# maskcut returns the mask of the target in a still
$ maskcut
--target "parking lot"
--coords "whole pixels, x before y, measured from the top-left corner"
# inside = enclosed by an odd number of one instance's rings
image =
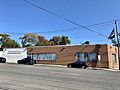
[[[97,70],[83,69],[67,68],[67,67],[44,65],[27,65],[9,64],[5,64],[1,63],[0,66],[0,90],[120,90],[120,72],[116,71],[111,71]]]

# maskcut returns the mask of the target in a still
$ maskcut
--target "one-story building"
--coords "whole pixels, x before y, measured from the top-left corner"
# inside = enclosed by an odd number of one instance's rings
[[[105,44],[101,45],[102,44],[99,44],[95,45],[81,45],[65,46],[43,46],[31,47],[27,48],[27,52],[29,56],[30,56],[34,59],[37,60],[37,63],[44,64],[54,64],[65,65],[71,62],[78,61],[85,61],[87,64],[88,65],[92,67],[103,68],[113,68],[111,69],[117,68],[119,67],[118,60],[118,49],[117,47]]]

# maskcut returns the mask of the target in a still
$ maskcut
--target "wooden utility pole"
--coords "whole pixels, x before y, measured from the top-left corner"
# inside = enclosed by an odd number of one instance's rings
[[[120,56],[119,47],[120,45],[119,38],[118,25],[118,20],[115,20],[116,30],[117,43],[118,51],[118,57],[119,69],[120,71],[120,57],[119,54]]]

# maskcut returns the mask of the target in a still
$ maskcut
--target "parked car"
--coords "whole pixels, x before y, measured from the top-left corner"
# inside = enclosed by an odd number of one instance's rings
[[[7,60],[3,57],[0,57],[0,63],[5,63],[6,61]]]
[[[70,68],[82,68],[86,69],[88,67],[85,62],[81,61],[77,61],[72,63],[67,64],[67,67]]]
[[[32,65],[36,64],[36,61],[33,59],[26,57],[28,58],[24,58],[22,59],[17,61],[18,64],[25,64]]]

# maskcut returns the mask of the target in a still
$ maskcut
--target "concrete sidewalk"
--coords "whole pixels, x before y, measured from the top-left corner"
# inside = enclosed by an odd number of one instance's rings
[[[120,70],[119,69],[115,69],[103,68],[99,68],[89,67],[86,69],[93,70],[100,70],[111,71],[115,71],[120,72]],[[58,65],[46,64],[33,64],[36,66],[46,66],[59,67],[67,68],[67,66],[65,65]],[[18,64],[16,63],[5,63],[8,64]]]
[[[95,70],[99,70],[112,71],[118,71],[119,73],[120,70],[119,69],[115,69],[103,68],[97,68],[89,67],[86,69]],[[39,65],[43,66],[47,66],[58,67],[62,67],[66,68],[68,66],[64,65],[57,65],[45,64],[34,64],[35,66],[39,66]]]
[[[119,73],[120,70],[119,69],[115,69],[103,68],[96,68],[96,70],[100,70],[111,71],[118,71]]]

